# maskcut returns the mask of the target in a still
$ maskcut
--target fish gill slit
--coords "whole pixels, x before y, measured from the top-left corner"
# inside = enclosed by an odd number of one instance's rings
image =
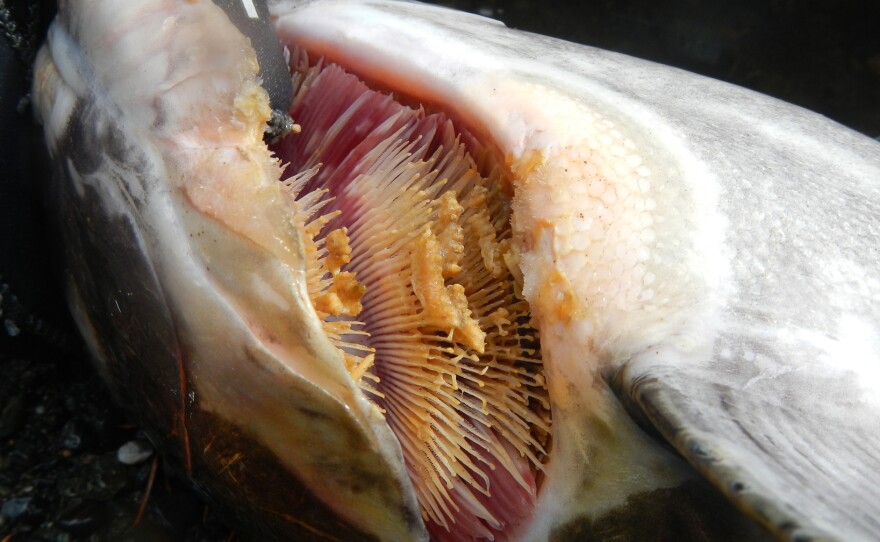
[[[525,519],[531,512],[550,442],[551,418],[540,355],[539,338],[523,296],[517,250],[511,234],[510,201],[501,167],[492,167],[488,151],[444,115],[401,105],[391,96],[373,90],[338,66],[320,61],[312,63],[300,48],[292,53],[292,77],[296,94],[290,113],[303,129],[272,148],[289,165],[285,184],[295,224],[301,226],[306,255],[308,292],[325,332],[339,352],[351,378],[380,409],[399,442],[428,529],[434,539],[503,537],[504,526]],[[491,499],[498,493],[516,493],[520,498]],[[495,501],[528,503],[517,510]]]

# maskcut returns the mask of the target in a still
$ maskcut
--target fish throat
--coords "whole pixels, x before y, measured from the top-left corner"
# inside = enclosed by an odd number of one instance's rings
[[[550,445],[550,408],[542,370],[538,337],[523,296],[518,251],[511,235],[510,185],[490,150],[445,114],[403,105],[392,95],[377,91],[336,65],[310,61],[301,50],[290,61],[296,95],[289,113],[303,129],[273,145],[273,150],[288,166],[284,180],[296,224],[301,225],[306,250],[309,294],[326,333],[339,352],[352,379],[379,408],[398,440],[429,532],[438,540],[502,539],[533,514],[542,466]]]

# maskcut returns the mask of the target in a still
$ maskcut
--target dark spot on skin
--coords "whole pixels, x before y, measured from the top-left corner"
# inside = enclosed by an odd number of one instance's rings
[[[421,529],[423,524],[423,521],[420,515],[416,513],[415,509],[403,507],[400,507],[399,510],[401,510],[401,515],[404,519],[407,525],[411,531],[415,532]]]
[[[693,456],[702,462],[706,463],[710,463],[714,461],[714,456],[707,451],[701,442],[693,442],[690,447],[690,451]]]
[[[131,138],[121,128],[124,118],[121,112],[108,109],[106,104],[98,104],[79,98],[71,113],[66,131],[59,141],[59,155],[69,157],[76,171],[81,175],[87,175],[98,171],[102,164],[108,160],[118,163],[125,172],[150,171],[148,162],[142,151]]]
[[[153,130],[158,130],[166,124],[167,120],[167,113],[163,105],[161,100],[157,99],[152,101],[153,108],[155,113],[155,117],[152,126]]]
[[[331,418],[324,414],[306,407],[300,407],[299,411],[306,416],[312,419],[317,420],[327,421],[331,419]]]
[[[582,542],[595,541],[636,542],[678,540],[711,542],[740,541],[768,541],[772,539],[770,535],[739,512],[707,483],[701,480],[693,480],[674,488],[660,489],[631,496],[624,505],[596,519],[581,517],[553,531],[550,538],[553,542]]]
[[[782,523],[779,526],[780,530],[789,532],[794,530],[798,527],[797,526],[794,522],[787,521]],[[809,537],[804,537],[804,539],[809,539]]]
[[[92,146],[92,139],[93,128],[89,123],[89,116],[90,106],[80,98],[72,111],[66,133],[61,139],[61,146],[65,148],[76,149],[77,152],[61,151],[61,155],[70,157],[76,170],[81,174],[88,174],[97,171],[103,162],[103,158],[100,149]]]

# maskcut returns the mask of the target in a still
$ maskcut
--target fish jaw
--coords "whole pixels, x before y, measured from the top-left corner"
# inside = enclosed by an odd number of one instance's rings
[[[337,352],[321,330],[304,285],[303,247],[279,181],[281,169],[262,141],[269,101],[258,80],[256,59],[248,43],[213,3],[157,2],[94,2],[63,5],[36,66],[34,95],[56,172],[49,196],[63,231],[71,305],[101,372],[121,402],[138,406],[135,416],[162,447],[171,451],[185,468],[248,525],[271,537],[340,536],[346,539],[426,539],[396,442],[376,410],[354,387]]]

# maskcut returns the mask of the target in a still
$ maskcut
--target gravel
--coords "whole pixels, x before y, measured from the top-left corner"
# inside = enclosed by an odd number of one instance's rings
[[[223,523],[185,482],[166,469],[148,441],[113,402],[92,370],[79,353],[57,360],[0,359],[0,468],[0,542],[23,542],[83,540],[92,541],[184,540],[193,542],[224,541],[233,537],[232,530]],[[134,524],[145,495],[147,482],[154,461],[158,461],[156,479],[141,520]]]

